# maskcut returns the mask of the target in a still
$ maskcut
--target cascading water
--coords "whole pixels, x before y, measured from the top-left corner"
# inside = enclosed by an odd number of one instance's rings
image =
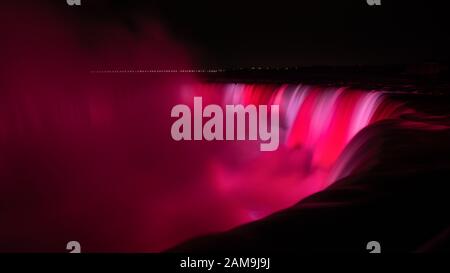
[[[343,154],[342,152],[356,134],[366,127],[380,120],[395,118],[409,111],[399,103],[389,100],[382,92],[374,91],[354,90],[347,88],[339,88],[289,84],[282,85],[260,84],[202,84],[189,87],[189,96],[198,95],[208,98],[211,103],[215,103],[222,98],[222,104],[231,104],[280,105],[280,126],[281,146],[279,150],[267,154],[258,151],[256,146],[249,142],[227,144],[226,154],[231,154],[235,157],[232,161],[222,160],[215,161],[212,182],[224,198],[234,204],[241,217],[239,222],[245,222],[261,218],[273,212],[289,206],[314,193],[324,189],[336,180],[355,171],[355,167],[346,163],[350,161],[355,161],[355,157],[367,158],[367,155]],[[364,162],[359,161],[358,168],[364,168]],[[341,157],[339,167],[333,164]]]
[[[64,251],[66,242],[73,239],[82,242],[84,251],[159,251],[198,235],[225,230],[255,220],[287,207],[316,192],[324,189],[338,178],[351,174],[364,164],[368,154],[359,154],[351,143],[360,130],[380,120],[393,118],[403,112],[402,106],[385,98],[383,93],[302,85],[238,84],[198,84],[193,75],[133,74],[91,74],[88,69],[127,67],[190,67],[190,59],[183,50],[166,35],[159,24],[142,24],[140,33],[130,33],[120,25],[98,25],[71,23],[70,17],[59,16],[29,0],[33,8],[10,7],[1,10],[0,27],[2,34],[0,73],[0,191],[2,203],[0,207],[0,251]],[[194,96],[202,96],[205,104],[279,104],[281,113],[281,146],[274,152],[261,152],[257,141],[207,142],[175,142],[170,137],[170,110],[175,104],[191,102]],[[91,33],[92,39],[84,40],[78,36],[85,32]]]
[[[14,110],[0,115],[0,138],[3,152],[0,173],[4,179],[1,185],[3,193],[17,192],[22,185],[34,185],[28,199],[8,200],[36,227],[35,232],[57,228],[53,233],[74,234],[74,230],[65,228],[67,221],[77,228],[76,236],[91,242],[93,250],[116,249],[124,251],[137,249],[159,251],[194,236],[225,230],[261,218],[292,205],[306,197],[324,189],[336,180],[365,166],[370,154],[353,149],[343,152],[358,132],[378,121],[396,117],[407,110],[398,103],[391,101],[380,92],[304,85],[236,84],[202,84],[192,83],[165,87],[167,94],[162,100],[159,94],[140,89],[136,92],[110,93],[87,87],[86,91],[72,94],[50,88],[46,93],[34,93],[33,89],[4,95],[4,105]],[[170,139],[170,107],[178,103],[192,102],[193,96],[202,96],[204,103],[227,104],[277,104],[280,108],[280,148],[273,152],[261,152],[257,141],[197,142],[176,142]],[[125,229],[124,223],[133,223],[135,240],[115,236],[115,227]],[[4,214],[9,223],[0,236],[8,236],[17,230],[15,214]],[[46,214],[48,205],[57,203],[58,211]],[[106,81],[102,90],[111,88],[110,81]],[[161,103],[156,107],[151,107],[159,99]],[[103,230],[113,228],[109,234]],[[92,239],[89,234],[99,235]],[[111,209],[116,213],[108,214]]]

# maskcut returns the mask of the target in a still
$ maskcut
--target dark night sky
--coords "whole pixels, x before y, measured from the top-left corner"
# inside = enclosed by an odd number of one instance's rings
[[[372,64],[407,63],[430,61],[448,61],[449,38],[448,34],[449,16],[443,1],[416,1],[382,0],[382,6],[370,6],[363,0],[332,1],[328,0],[266,1],[181,1],[177,2],[161,1],[126,1],[114,0],[92,1],[84,0],[83,15],[95,20],[106,20],[122,21],[133,31],[139,31],[134,19],[141,16],[161,21],[174,37],[178,41],[191,50],[204,65],[232,67],[257,65],[270,66]]]

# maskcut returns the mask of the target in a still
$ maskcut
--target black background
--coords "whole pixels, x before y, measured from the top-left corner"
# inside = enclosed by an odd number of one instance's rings
[[[334,1],[324,0],[268,1],[166,1],[84,0],[81,7],[74,8],[85,23],[120,23],[127,27],[129,31],[138,34],[141,30],[137,18],[144,18],[160,22],[178,42],[193,53],[201,65],[231,68],[246,66],[285,66],[395,64],[431,62],[447,62],[449,44],[448,29],[449,21],[448,10],[445,5],[446,1],[397,1],[382,0],[382,6],[369,6],[365,0]],[[64,0],[53,2],[63,12],[69,10]]]

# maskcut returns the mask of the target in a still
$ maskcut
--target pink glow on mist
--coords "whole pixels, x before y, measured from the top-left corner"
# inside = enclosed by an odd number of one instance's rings
[[[192,61],[190,57],[157,22],[140,22],[140,31],[132,33],[123,25],[112,22],[100,25],[82,22],[31,2],[26,10],[23,6],[3,8],[0,13],[0,30],[2,35],[0,73],[0,194],[1,200],[0,251],[64,251],[67,241],[77,240],[82,243],[84,251],[160,251],[191,237],[224,230],[252,221],[289,206],[329,185],[334,162],[343,156],[341,152],[361,129],[375,122],[397,115],[399,106],[385,99],[380,93],[299,85],[231,84],[201,84],[190,75],[91,75],[89,70],[116,67],[189,67]],[[230,142],[175,142],[170,138],[171,108],[178,103],[192,103],[193,96],[203,96],[203,103],[280,104],[282,143],[278,151],[267,153],[259,152],[259,143],[250,141]],[[344,167],[339,173],[351,173]]]

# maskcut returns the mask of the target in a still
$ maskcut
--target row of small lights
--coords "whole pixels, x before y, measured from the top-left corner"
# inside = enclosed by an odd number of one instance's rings
[[[172,69],[166,69],[158,70],[160,69],[157,69],[153,70],[95,70],[90,72],[94,74],[115,73],[216,73],[223,72],[226,70],[220,69],[206,69],[208,70],[202,69],[197,70],[193,69],[184,69],[180,70]]]
[[[226,69],[161,69],[141,70],[143,69],[137,70],[133,70],[127,69],[129,70],[95,70],[90,72],[94,74],[113,73],[221,73],[227,71]],[[251,67],[249,68],[240,68],[237,70],[268,70],[273,69],[280,70],[288,70],[291,68],[287,67],[282,68],[276,67],[278,68],[262,67]]]

